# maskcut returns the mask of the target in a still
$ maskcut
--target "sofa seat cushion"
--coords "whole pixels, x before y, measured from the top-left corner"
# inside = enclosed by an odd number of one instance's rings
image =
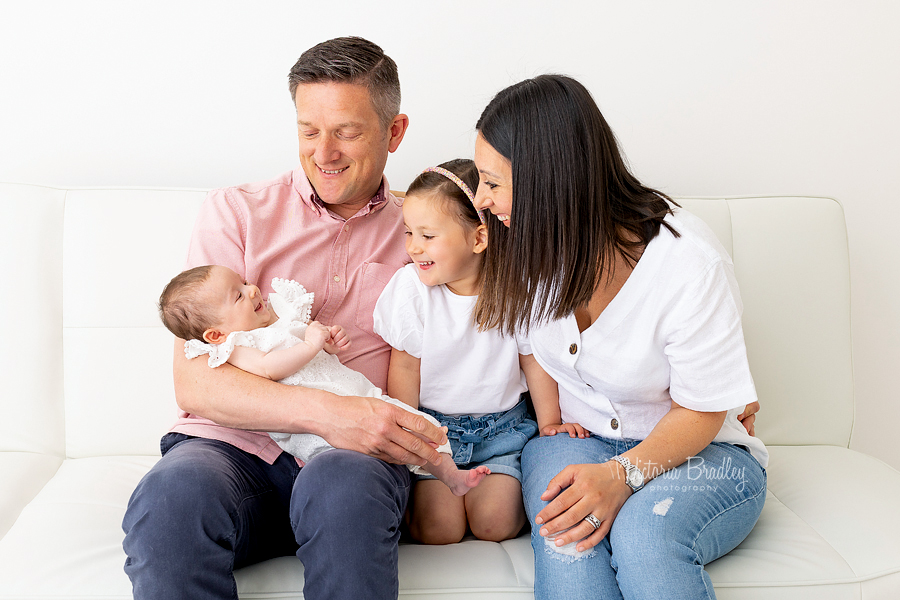
[[[758,598],[762,587],[766,598],[892,598],[900,587],[900,520],[895,518],[893,500],[900,497],[900,473],[877,460],[842,447],[770,447],[769,494],[759,523],[749,537],[730,554],[707,566],[720,599]],[[0,598],[69,598],[102,597],[108,600],[131,598],[131,586],[123,571],[121,520],[129,497],[136,484],[157,459],[150,457],[98,457],[66,460],[30,504],[22,510],[17,522],[0,542]],[[407,600],[464,595],[468,599],[495,597],[530,598],[533,584],[532,555],[527,535],[501,544],[470,540],[457,545],[428,547],[404,544],[401,548],[401,598]],[[284,557],[240,570],[235,574],[241,598],[302,598],[302,566],[294,557]]]
[[[768,495],[761,518],[747,539],[737,549],[707,566],[719,599],[760,598],[757,588],[767,588],[765,598],[895,598],[900,585],[900,519],[893,517],[892,499],[900,497],[900,473],[877,459],[845,448],[829,446],[769,446]]]
[[[153,457],[101,457],[64,460],[58,471],[33,500],[22,511],[17,521],[0,543],[0,598],[77,598],[82,597],[131,598],[131,585],[123,569],[125,557],[121,546],[123,537],[121,523],[128,499],[140,479],[158,459]]]
[[[55,456],[25,452],[10,452],[0,452],[0,479],[3,483],[0,487],[0,540],[15,522],[21,511],[38,493],[57,471],[64,460]]]

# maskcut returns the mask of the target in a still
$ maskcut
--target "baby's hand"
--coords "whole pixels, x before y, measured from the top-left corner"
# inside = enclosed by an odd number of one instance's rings
[[[566,423],[564,424],[553,424],[547,425],[541,429],[540,434],[542,436],[553,436],[564,432],[568,433],[571,438],[577,437],[582,439],[590,436],[590,432],[577,423]]]
[[[330,328],[330,336],[324,348],[329,354],[335,354],[342,350],[346,350],[351,344],[351,340],[348,333],[342,326],[335,325]]]
[[[329,328],[316,321],[311,321],[308,325],[305,333],[304,340],[313,347],[320,350],[325,347],[331,335]]]

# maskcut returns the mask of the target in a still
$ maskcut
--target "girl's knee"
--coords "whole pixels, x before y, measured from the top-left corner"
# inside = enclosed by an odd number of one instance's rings
[[[466,534],[467,526],[465,514],[449,514],[445,511],[441,512],[419,509],[412,512],[409,528],[411,536],[417,541],[423,544],[436,545],[444,545],[460,542]]]
[[[524,516],[519,520],[502,522],[492,521],[469,523],[473,534],[479,540],[499,542],[512,539],[518,536],[525,524]]]
[[[526,524],[526,515],[519,497],[509,502],[499,502],[487,504],[478,504],[468,507],[468,524],[474,536],[482,540],[499,542],[517,537]]]

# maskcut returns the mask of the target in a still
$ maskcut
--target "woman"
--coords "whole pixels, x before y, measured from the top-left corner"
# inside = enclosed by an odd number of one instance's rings
[[[644,186],[628,171],[611,130],[588,92],[580,83],[563,76],[545,75],[508,87],[493,99],[478,121],[475,159],[481,178],[475,205],[493,213],[486,268],[497,275],[486,278],[475,314],[482,327],[528,330],[535,359],[559,382],[562,419],[580,423],[593,434],[587,440],[558,436],[532,439],[522,456],[526,510],[533,525],[532,542],[535,553],[535,598],[715,598],[712,585],[703,565],[727,553],[747,537],[764,504],[767,454],[762,442],[748,434],[737,418],[744,406],[756,402],[741,326],[741,303],[730,259],[708,227],[662,194]]]

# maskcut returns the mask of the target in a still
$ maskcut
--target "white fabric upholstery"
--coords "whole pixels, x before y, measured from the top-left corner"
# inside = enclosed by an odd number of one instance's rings
[[[164,284],[181,269],[193,220],[205,192],[190,190],[64,190],[0,183],[0,250],[6,259],[9,279],[21,293],[0,294],[0,327],[7,342],[0,351],[0,482],[0,599],[131,598],[130,584],[123,571],[121,520],[132,489],[158,458],[158,441],[176,415],[171,382],[171,337],[159,323],[154,305]],[[739,548],[707,567],[720,599],[890,599],[900,595],[900,522],[894,510],[900,494],[900,473],[879,461],[847,449],[854,417],[849,330],[849,267],[842,209],[833,199],[782,198],[680,199],[682,204],[710,224],[734,258],[745,306],[745,327],[752,369],[763,407],[756,427],[770,448],[769,495],[759,524]],[[443,547],[401,546],[401,598],[532,598],[532,554],[527,536],[499,544],[471,540]],[[282,557],[237,572],[241,598],[302,598],[303,567],[294,557]]]

